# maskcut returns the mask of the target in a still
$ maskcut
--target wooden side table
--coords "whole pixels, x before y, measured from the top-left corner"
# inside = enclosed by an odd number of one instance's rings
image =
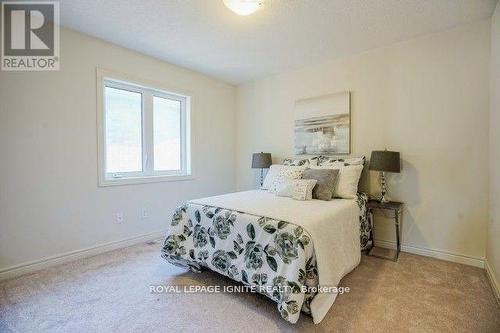
[[[371,253],[375,247],[375,243],[373,235],[373,228],[374,218],[373,209],[377,209],[381,210],[392,211],[394,215],[393,218],[394,218],[396,235],[396,246],[397,244],[396,253],[392,259],[392,261],[398,261],[401,245],[401,235],[402,221],[403,203],[391,201],[386,203],[382,203],[378,200],[370,199],[366,205],[368,217],[372,226],[372,246],[368,254],[368,255],[384,259],[391,259],[386,257],[376,255]]]

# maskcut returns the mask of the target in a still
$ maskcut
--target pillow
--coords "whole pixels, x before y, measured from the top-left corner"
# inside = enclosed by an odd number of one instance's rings
[[[346,159],[342,158],[336,158],[325,156],[319,156],[318,159],[318,165],[321,166],[332,166],[335,168],[340,168],[341,166],[358,165],[364,165],[365,161],[365,157],[347,158]]]
[[[338,169],[339,171],[338,177],[335,187],[334,193],[334,197],[341,198],[349,199],[353,199],[357,197],[358,185],[361,174],[363,169],[363,165],[350,165],[346,166],[322,166],[312,167],[315,169]]]
[[[315,179],[297,179],[295,180],[289,180],[279,185],[279,188],[276,194],[279,196],[290,197],[294,199],[303,201],[308,200],[312,200],[313,196],[312,192],[317,182]]]
[[[313,190],[313,198],[326,201],[330,201],[333,197],[335,189],[336,181],[339,173],[339,169],[306,169],[302,177],[304,179],[313,179],[318,180]]]
[[[308,167],[312,165],[318,165],[317,161],[318,161],[319,156],[317,157],[315,157],[303,159],[295,159],[287,158],[283,160],[283,165],[294,166],[304,166]]]
[[[363,165],[350,165],[339,168],[339,175],[334,194],[335,197],[349,199],[353,199],[357,198],[358,186],[359,180],[361,176],[363,169]]]
[[[275,178],[279,172],[283,167],[283,165],[278,164],[275,164],[271,165],[266,175],[262,185],[261,189],[265,190],[269,190]]]
[[[274,178],[272,183],[269,188],[268,191],[272,193],[276,193],[280,184],[288,180],[299,179],[301,178],[303,173],[306,168],[302,166],[282,166],[282,167],[278,173]]]

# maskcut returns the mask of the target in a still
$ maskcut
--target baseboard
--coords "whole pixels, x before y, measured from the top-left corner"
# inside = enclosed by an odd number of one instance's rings
[[[74,260],[91,256],[148,241],[161,238],[166,234],[166,230],[162,230],[155,232],[141,235],[112,242],[102,244],[78,250],[55,256],[48,257],[14,266],[4,268],[0,270],[0,280],[8,279],[25,274],[31,273],[42,269]],[[492,273],[491,268],[486,264],[484,259],[438,250],[406,245],[401,245],[401,251],[431,257],[439,259],[473,266],[482,268],[486,268],[487,273],[498,297],[499,285]],[[395,248],[395,242],[382,240],[375,240],[377,246],[388,248]]]
[[[500,306],[500,285],[496,278],[494,273],[490,265],[489,264],[487,259],[485,259],[485,266],[486,274],[488,278],[493,291],[496,297],[498,303]]]
[[[30,273],[56,265],[82,258],[89,257],[106,252],[121,248],[165,237],[166,230],[162,230],[151,233],[136,236],[107,243],[97,245],[79,250],[73,251],[58,255],[49,257],[4,268],[0,270],[0,281],[11,278]]]
[[[453,253],[441,250],[420,247],[407,245],[401,245],[401,251],[424,256],[430,257],[447,261],[459,263],[477,267],[484,268],[484,258],[473,257],[461,254]],[[396,243],[392,241],[380,240],[375,239],[376,246],[387,248],[396,248]]]

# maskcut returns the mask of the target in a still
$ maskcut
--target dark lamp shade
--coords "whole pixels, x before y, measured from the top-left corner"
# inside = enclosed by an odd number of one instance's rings
[[[386,151],[372,151],[369,166],[369,170],[378,171],[399,173],[401,169],[400,162],[400,152]]]
[[[252,168],[268,168],[270,167],[272,163],[271,154],[269,153],[264,153],[260,152],[262,153],[254,153],[252,159]]]

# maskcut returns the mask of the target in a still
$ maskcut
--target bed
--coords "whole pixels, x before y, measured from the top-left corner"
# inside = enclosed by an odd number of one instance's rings
[[[168,230],[162,251],[162,257],[172,264],[198,272],[208,268],[244,284],[274,300],[282,317],[292,323],[296,323],[302,311],[311,315],[315,323],[320,323],[338,296],[335,290],[342,278],[359,264],[361,251],[368,246],[370,227],[366,218],[366,195],[359,193],[356,199],[346,199],[298,201],[285,197],[279,197],[260,189],[233,193],[189,201],[176,209]]]

